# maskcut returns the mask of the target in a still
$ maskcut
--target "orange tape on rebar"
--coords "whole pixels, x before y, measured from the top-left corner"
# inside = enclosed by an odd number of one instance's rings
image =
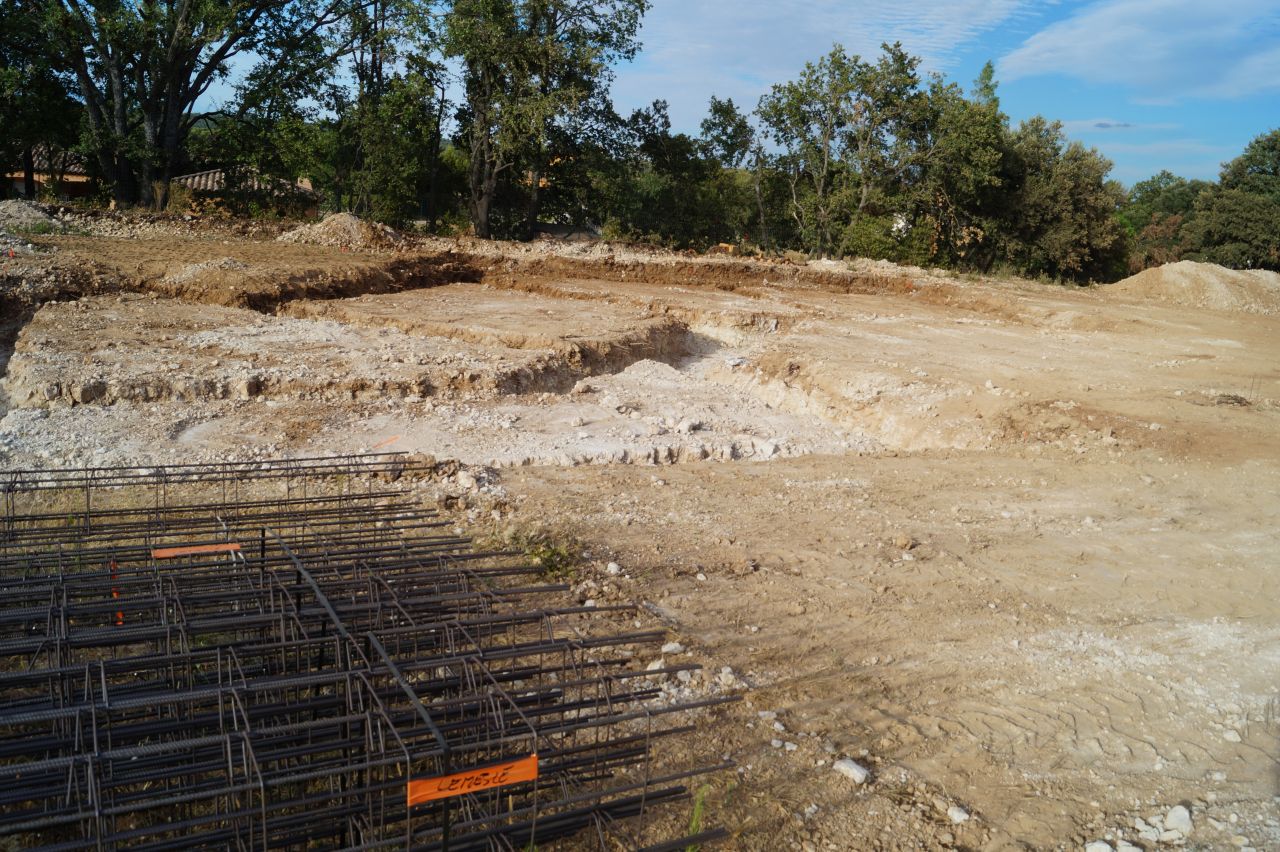
[[[538,777],[538,757],[534,754],[525,758],[453,774],[423,779],[411,779],[407,786],[407,802],[409,807],[426,802],[534,780]]]
[[[241,545],[237,543],[219,543],[215,544],[184,546],[164,548],[154,548],[151,555],[153,559],[166,559],[184,556],[236,552],[241,550]]]

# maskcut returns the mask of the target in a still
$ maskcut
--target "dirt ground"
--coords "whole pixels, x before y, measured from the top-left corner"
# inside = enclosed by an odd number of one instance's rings
[[[633,601],[709,673],[670,683],[674,695],[732,688],[745,700],[707,717],[705,734],[685,744],[702,758],[732,757],[739,767],[710,781],[707,822],[731,827],[734,849],[929,849],[1280,848],[1280,316],[1151,302],[1123,289],[1068,289],[883,266],[698,259],[617,247],[427,241],[364,253],[162,221],[133,234],[114,220],[83,223],[77,235],[33,237],[39,253],[0,262],[11,348],[0,411],[0,465],[129,464],[397,449],[463,462],[456,478],[422,487],[477,537],[544,532],[585,552],[574,586],[580,600]]]

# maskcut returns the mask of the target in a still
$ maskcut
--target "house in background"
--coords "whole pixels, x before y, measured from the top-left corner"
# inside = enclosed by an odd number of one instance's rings
[[[178,176],[171,179],[171,194],[184,190],[189,193],[191,212],[207,212],[232,209],[246,200],[253,200],[296,215],[313,216],[317,214],[320,198],[306,178],[291,183],[282,179],[264,177],[251,172],[243,176],[229,187],[226,172],[220,168]]]
[[[72,199],[89,197],[95,192],[96,182],[87,172],[82,158],[73,152],[51,149],[43,144],[31,149],[31,168],[36,198],[51,197],[62,199]],[[22,157],[5,171],[5,196],[26,197],[27,170]]]

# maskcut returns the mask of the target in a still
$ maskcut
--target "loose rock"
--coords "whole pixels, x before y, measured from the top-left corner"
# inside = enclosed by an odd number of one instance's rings
[[[1190,812],[1185,806],[1177,805],[1169,810],[1164,819],[1164,825],[1166,832],[1175,832],[1184,837],[1189,836],[1193,829],[1193,823]]]
[[[836,760],[833,764],[833,769],[840,774],[851,780],[856,784],[860,785],[865,783],[870,776],[870,771],[853,760],[847,759]]]

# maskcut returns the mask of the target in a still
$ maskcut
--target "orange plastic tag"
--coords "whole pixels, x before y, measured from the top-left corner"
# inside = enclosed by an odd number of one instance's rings
[[[534,754],[525,758],[453,774],[423,779],[411,779],[407,786],[407,803],[409,807],[426,802],[533,780],[538,777],[538,757]]]
[[[152,549],[152,559],[165,559],[191,555],[198,555],[241,551],[241,546],[237,543],[217,543],[219,544],[197,545]]]

